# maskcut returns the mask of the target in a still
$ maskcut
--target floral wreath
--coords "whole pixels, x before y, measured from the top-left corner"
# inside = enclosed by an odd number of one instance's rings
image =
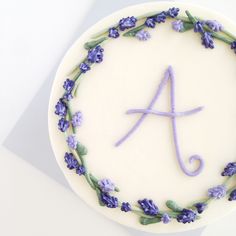
[[[169,223],[172,219],[176,219],[179,223],[190,223],[200,218],[200,214],[205,210],[212,200],[219,199],[227,197],[229,201],[236,200],[236,185],[229,187],[229,180],[236,175],[236,162],[228,163],[221,174],[226,177],[225,181],[220,185],[210,188],[206,197],[191,204],[185,207],[178,206],[177,203],[171,200],[166,201],[167,210],[163,211],[150,199],[139,199],[136,204],[118,200],[114,193],[120,191],[109,178],[98,179],[91,173],[86,165],[86,160],[87,148],[76,139],[76,129],[83,124],[83,116],[80,111],[73,113],[70,107],[70,101],[77,93],[78,86],[81,80],[81,77],[95,65],[103,61],[104,49],[100,46],[106,41],[117,38],[121,35],[127,37],[134,37],[141,41],[147,41],[151,36],[148,30],[155,28],[157,24],[165,23],[166,19],[176,19],[172,23],[173,30],[180,32],[185,32],[193,29],[195,33],[200,34],[202,43],[205,48],[214,49],[214,38],[229,44],[236,54],[236,37],[224,29],[220,23],[214,20],[204,20],[191,15],[189,11],[185,12],[187,17],[178,16],[179,9],[174,7],[166,11],[151,13],[137,17],[134,16],[123,18],[116,24],[92,37],[92,40],[84,44],[84,48],[88,51],[87,57],[82,60],[71,72],[63,85],[65,92],[55,106],[55,114],[60,117],[58,124],[59,130],[65,133],[69,151],[65,153],[64,159],[67,165],[70,170],[75,170],[76,174],[84,177],[91,188],[96,192],[98,199],[100,205],[110,208],[119,208],[124,212],[131,212],[139,216],[140,223],[144,225],[161,222],[165,224]]]

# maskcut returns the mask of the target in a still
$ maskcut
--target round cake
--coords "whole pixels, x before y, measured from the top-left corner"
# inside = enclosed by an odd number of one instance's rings
[[[236,144],[236,66],[236,25],[225,17],[210,10],[187,4],[161,2],[137,5],[126,8],[111,15],[100,21],[84,33],[67,52],[58,69],[52,89],[49,107],[49,133],[56,159],[71,187],[86,203],[111,219],[125,225],[149,232],[175,232],[193,229],[207,224],[223,216],[236,208]]]

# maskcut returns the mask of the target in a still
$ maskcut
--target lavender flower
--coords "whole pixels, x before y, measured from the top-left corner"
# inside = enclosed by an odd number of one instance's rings
[[[82,125],[83,117],[82,113],[79,111],[75,113],[72,117],[71,124],[72,122],[73,127],[78,127]]]
[[[207,205],[206,203],[200,203],[202,202],[194,204],[195,208],[196,208],[198,213],[200,214],[206,209]]]
[[[111,196],[107,193],[102,192],[101,195],[101,202],[107,206],[109,208],[117,208],[118,206],[118,199],[116,197],[112,196]]]
[[[208,196],[211,198],[218,199],[223,198],[226,194],[226,187],[224,185],[220,185],[209,189],[208,192]]]
[[[83,165],[79,165],[76,169],[76,173],[79,175],[84,175],[86,172],[86,170],[84,166]]]
[[[166,213],[164,213],[161,218],[161,220],[164,224],[168,224],[171,220],[171,217]]]
[[[188,209],[183,209],[179,215],[177,217],[177,221],[181,223],[190,223],[195,221],[197,216],[196,212],[193,211]]]
[[[78,144],[78,142],[75,136],[76,135],[72,135],[68,136],[66,140],[68,145],[71,149],[76,149]]]
[[[204,33],[203,24],[203,22],[197,21],[198,22],[194,23],[194,32]]]
[[[149,32],[144,30],[140,30],[140,31],[135,34],[137,35],[135,35],[138,40],[143,41],[147,41],[151,36]]]
[[[229,198],[227,199],[230,201],[235,201],[236,199],[236,189],[234,189],[230,194]]]
[[[84,62],[82,62],[79,67],[82,73],[86,73],[87,71],[91,69],[89,65],[90,64],[88,64]]]
[[[70,101],[73,97],[71,93],[72,92],[69,92],[65,93],[63,97],[66,101]]]
[[[166,12],[167,16],[171,17],[172,18],[176,18],[174,17],[178,16],[179,10],[179,8],[178,8],[172,7],[174,8],[171,8]]]
[[[64,103],[63,99],[60,99],[57,103],[55,107],[55,114],[64,117],[62,116],[66,116],[67,112],[67,106],[65,102]]]
[[[125,31],[123,30],[128,29],[134,27],[135,27],[137,20],[134,16],[129,17],[123,18],[119,21],[119,27],[121,31]]]
[[[233,163],[228,163],[226,167],[225,166],[224,170],[221,175],[224,176],[232,176],[236,174],[236,162],[231,162]]]
[[[179,20],[172,22],[172,26],[173,30],[178,31],[176,32],[181,32],[184,28],[184,26],[183,21]]]
[[[109,28],[108,32],[109,32],[108,36],[112,38],[118,38],[119,36],[120,35],[118,30],[114,27],[110,28]]]
[[[164,23],[166,19],[167,15],[166,16],[166,11],[165,13],[164,11],[156,15],[155,20],[157,23]]]
[[[67,119],[61,118],[58,123],[58,129],[63,132],[64,132],[68,129],[70,125],[69,121],[65,120]]]
[[[233,41],[231,44],[231,49],[233,49],[236,54],[236,41]]]
[[[206,47],[204,48],[209,48],[213,49],[214,47],[214,42],[212,36],[213,35],[209,32],[204,32],[202,35],[201,40],[202,38],[202,44]]]
[[[150,28],[154,28],[156,24],[156,22],[154,18],[152,17],[148,17],[145,22],[145,25]]]
[[[212,30],[216,32],[222,31],[223,29],[223,28],[222,24],[215,20],[209,20],[205,21],[205,24]]]
[[[75,169],[78,168],[79,164],[78,162],[72,153],[67,153],[66,151],[64,158],[64,159],[67,164],[67,168],[71,169]]]
[[[111,192],[115,190],[115,186],[113,182],[109,179],[102,179],[98,181],[98,184],[100,188],[103,192],[107,192],[105,193]]]
[[[72,90],[74,86],[75,82],[73,80],[67,79],[66,80],[63,85],[63,87],[66,91],[70,93]]]
[[[143,200],[139,200],[138,202],[142,209],[146,215],[155,216],[157,215],[159,211],[158,207],[154,204],[152,200],[144,199]]]
[[[96,46],[96,47],[89,50],[88,53],[88,57],[87,57],[89,62],[94,63],[99,63],[103,61],[103,53],[104,49],[99,45]]]
[[[130,203],[126,202],[123,202],[121,206],[121,211],[128,212],[132,210],[131,207]]]

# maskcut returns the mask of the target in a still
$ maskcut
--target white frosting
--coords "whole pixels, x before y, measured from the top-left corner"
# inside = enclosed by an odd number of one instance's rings
[[[89,150],[86,160],[90,171],[99,178],[110,177],[122,191],[116,195],[119,199],[134,202],[145,197],[153,199],[161,209],[165,209],[165,200],[173,199],[182,206],[186,206],[191,202],[206,196],[208,188],[222,183],[224,179],[220,174],[224,166],[229,162],[235,160],[236,150],[236,91],[236,55],[230,50],[228,45],[215,40],[216,49],[205,49],[201,44],[200,35],[192,32],[178,33],[172,30],[169,19],[165,24],[160,24],[154,29],[150,31],[152,38],[146,42],[141,42],[133,38],[122,38],[111,40],[104,45],[104,61],[100,64],[95,66],[84,76],[79,88],[77,97],[73,102],[73,111],[81,110],[84,116],[84,123],[77,133],[78,138]],[[141,15],[148,12],[164,10],[174,6],[181,8],[181,15],[187,9],[196,15],[205,19],[215,19],[219,21],[231,32],[236,32],[236,26],[225,18],[213,12],[195,6],[175,3],[149,3],[124,9],[104,19],[95,25],[79,38],[66,54],[58,70],[52,91],[49,108],[49,128],[52,145],[56,158],[62,170],[74,191],[87,203],[107,216],[120,223],[139,229],[151,232],[171,232],[188,230],[202,226],[229,212],[236,207],[235,203],[222,200],[213,203],[206,212],[202,215],[202,219],[192,224],[185,225],[173,222],[168,225],[158,224],[146,226],[140,225],[136,216],[131,213],[126,214],[116,209],[108,209],[98,205],[96,195],[89,187],[83,179],[66,168],[63,156],[67,148],[64,135],[59,132],[57,128],[58,117],[54,116],[54,106],[63,92],[62,85],[67,73],[87,54],[82,45],[88,40],[89,36],[118,21],[122,17],[134,15]],[[188,177],[181,170],[176,160],[170,118],[149,115],[135,133],[124,143],[118,147],[114,147],[114,143],[126,133],[134,124],[140,116],[139,114],[125,115],[126,110],[133,108],[146,108],[153,96],[159,84],[168,65],[172,65],[176,75],[176,111],[184,111],[200,106],[204,106],[204,110],[191,116],[177,118],[178,135],[181,151],[188,167],[192,167],[187,162],[190,155],[197,154],[201,155],[205,162],[205,167],[200,175],[196,177]],[[169,111],[169,86],[166,87],[154,107],[162,111]]]

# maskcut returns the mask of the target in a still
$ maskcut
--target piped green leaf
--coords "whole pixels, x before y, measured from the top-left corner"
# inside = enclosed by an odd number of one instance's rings
[[[171,200],[168,200],[166,203],[166,205],[167,207],[175,212],[179,212],[183,210],[183,208],[181,208],[181,207],[177,205],[177,203]]]
[[[87,50],[91,49],[95,47],[104,41],[108,39],[108,37],[102,37],[96,40],[91,41],[84,44],[84,48]]]
[[[154,217],[156,218],[152,218],[140,217],[140,219],[139,220],[142,225],[147,225],[161,222],[161,219],[159,218]]]
[[[183,29],[179,32],[185,32],[193,29],[194,27],[192,23],[183,22]]]
[[[123,34],[123,36],[128,37],[134,37],[138,32],[146,27],[143,23],[142,25],[138,26],[139,27],[134,28],[131,30],[130,30]]]
[[[79,155],[79,156],[83,156],[87,154],[88,153],[87,149],[84,145],[80,144],[79,143],[77,147],[77,151]]]

